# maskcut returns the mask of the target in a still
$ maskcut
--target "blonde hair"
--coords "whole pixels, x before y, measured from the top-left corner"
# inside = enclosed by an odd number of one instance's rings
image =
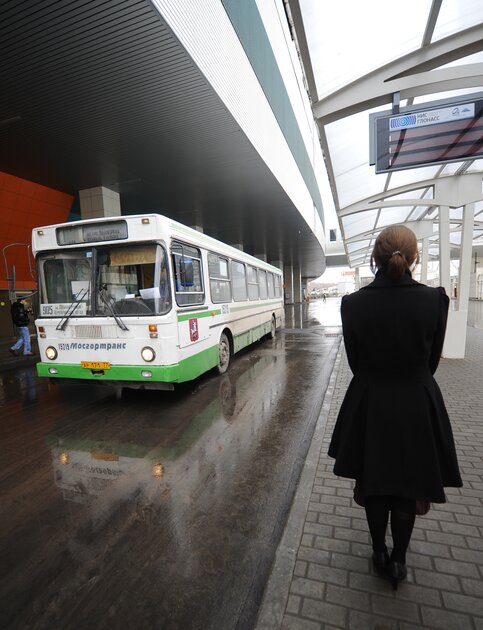
[[[387,227],[381,231],[376,240],[371,257],[371,269],[386,271],[392,279],[400,279],[406,271],[413,265],[419,263],[419,255],[416,236],[413,231],[403,225],[396,225]]]

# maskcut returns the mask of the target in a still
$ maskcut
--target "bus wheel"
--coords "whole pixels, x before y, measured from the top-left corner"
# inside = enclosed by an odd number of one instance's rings
[[[224,374],[227,370],[229,365],[230,359],[230,346],[228,338],[226,334],[222,333],[219,343],[218,356],[218,363],[217,370],[219,374]]]
[[[276,335],[276,323],[275,316],[272,316],[271,324],[271,328],[269,333],[268,334],[268,338],[270,339],[274,339]]]

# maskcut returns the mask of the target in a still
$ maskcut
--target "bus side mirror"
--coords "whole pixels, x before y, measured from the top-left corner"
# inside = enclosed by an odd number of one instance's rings
[[[179,265],[181,285],[184,287],[190,287],[194,285],[194,280],[193,261],[188,259],[180,261]]]

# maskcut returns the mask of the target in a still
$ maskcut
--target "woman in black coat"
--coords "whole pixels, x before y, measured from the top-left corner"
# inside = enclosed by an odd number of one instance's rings
[[[407,574],[405,555],[411,536],[417,512],[421,513],[421,505],[445,502],[444,487],[458,487],[462,485],[450,422],[440,390],[433,376],[439,363],[445,334],[449,300],[443,288],[430,288],[412,279],[410,270],[418,261],[417,241],[413,232],[404,226],[391,226],[380,232],[374,247],[370,266],[378,269],[374,281],[357,292],[342,298],[341,310],[345,347],[353,377],[341,407],[331,440],[329,455],[335,459],[334,471],[336,475],[356,479],[354,500],[365,508],[373,545],[373,562],[378,573],[390,577],[394,588]],[[384,540],[390,512],[394,547],[390,557]]]

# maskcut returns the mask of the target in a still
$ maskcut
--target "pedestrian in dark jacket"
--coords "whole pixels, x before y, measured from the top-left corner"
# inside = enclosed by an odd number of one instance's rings
[[[406,552],[411,537],[416,515],[427,512],[430,502],[445,503],[444,487],[462,487],[451,426],[441,392],[433,376],[438,366],[444,341],[449,301],[443,288],[431,288],[412,280],[411,270],[419,260],[415,234],[405,226],[390,226],[379,234],[372,253],[371,266],[378,271],[373,282],[355,293],[342,297],[341,310],[345,348],[353,377],[342,403],[329,448],[329,455],[335,459],[334,474],[355,479],[354,500],[365,508],[373,549],[373,563],[377,572],[391,580],[394,588],[407,576]],[[393,548],[390,557],[384,540],[390,514]]]
[[[17,329],[18,339],[14,345],[8,351],[15,356],[17,356],[17,351],[23,346],[23,354],[30,356],[34,354],[31,350],[29,326],[29,316],[24,304],[23,298],[18,298],[11,306],[11,312],[12,320]]]

